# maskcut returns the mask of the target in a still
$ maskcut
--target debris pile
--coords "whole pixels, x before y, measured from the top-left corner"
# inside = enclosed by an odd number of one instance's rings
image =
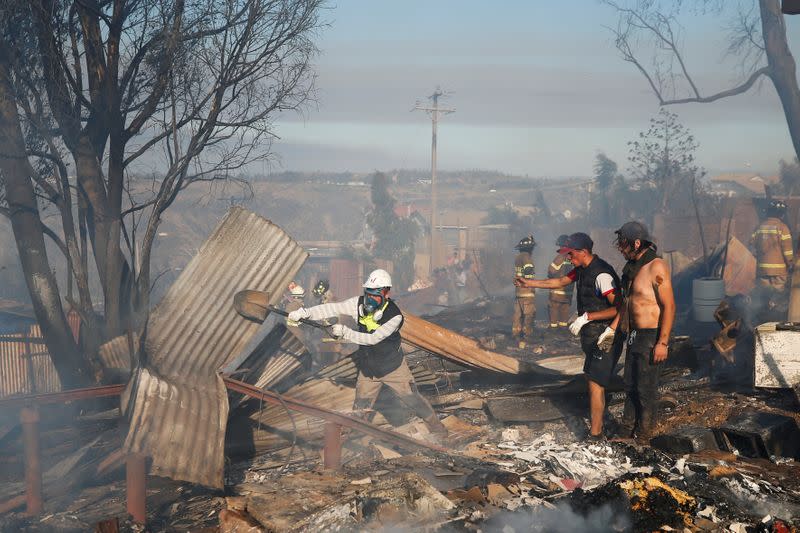
[[[496,447],[515,459],[514,470],[523,476],[530,476],[540,481],[546,481],[567,491],[580,487],[587,490],[630,472],[643,473],[652,473],[652,467],[635,467],[628,457],[607,443],[594,443],[574,442],[562,444],[557,442],[552,433],[546,433],[528,444],[521,445],[513,441],[501,442]]]
[[[681,337],[666,371],[657,436],[650,441],[585,441],[586,389],[578,340],[562,331],[540,330],[525,351],[510,342],[504,325],[510,306],[500,298],[472,302],[424,319],[408,314],[401,335],[414,379],[449,432],[444,443],[386,388],[369,411],[371,423],[352,417],[357,369],[347,349],[316,336],[299,335],[275,312],[258,327],[235,314],[230,301],[245,284],[229,282],[231,255],[253,273],[249,282],[268,295],[294,277],[305,253],[272,224],[236,208],[202,250],[153,315],[149,339],[114,338],[100,353],[109,377],[130,381],[122,404],[131,424],[120,431],[118,406],[98,401],[81,411],[62,408],[50,415],[41,439],[46,500],[44,516],[24,516],[25,489],[20,461],[26,441],[15,419],[0,428],[0,478],[4,483],[0,530],[91,530],[136,530],[126,511],[125,452],[146,453],[150,458],[146,490],[147,522],[154,530],[273,531],[363,530],[515,531],[788,531],[800,524],[800,419],[793,395],[781,389],[719,389],[706,372],[710,350]],[[278,257],[282,246],[293,251],[291,261],[268,276],[261,271],[260,254],[240,255],[235,243],[252,244],[239,233],[251,225],[264,241],[258,247]],[[608,388],[610,416],[621,415],[621,381]],[[739,333],[736,342],[717,348],[736,357],[746,349]],[[189,317],[180,312],[187,297],[187,290],[200,311]],[[773,328],[778,341],[798,332]],[[203,277],[210,299],[193,289]],[[790,353],[779,343],[765,354]],[[60,417],[74,424],[69,432],[59,427]]]

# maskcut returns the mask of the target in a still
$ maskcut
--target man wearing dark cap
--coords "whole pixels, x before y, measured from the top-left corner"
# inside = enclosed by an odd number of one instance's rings
[[[625,379],[626,397],[623,426],[626,433],[630,430],[629,436],[650,437],[656,423],[660,364],[667,360],[669,340],[674,320],[675,304],[669,269],[665,262],[656,255],[656,247],[645,225],[631,220],[616,231],[616,246],[627,261],[622,276],[622,298],[619,315],[612,327],[618,322],[622,331],[627,333],[627,350],[624,375]]]
[[[606,262],[592,252],[594,242],[586,233],[573,233],[566,240],[558,252],[567,256],[573,266],[569,273],[563,276],[544,280],[526,279],[519,277],[515,279],[515,286],[560,290],[575,282],[577,297],[577,308],[580,316],[570,325],[570,331],[576,336],[580,335],[581,343],[585,356],[584,372],[587,376],[590,402],[590,418],[591,424],[589,440],[603,440],[603,417],[605,409],[605,388],[609,385],[621,348],[621,342],[614,343],[609,354],[600,347],[601,343],[610,345],[614,336],[610,326],[617,313],[615,303],[618,297],[619,279],[613,268]]]

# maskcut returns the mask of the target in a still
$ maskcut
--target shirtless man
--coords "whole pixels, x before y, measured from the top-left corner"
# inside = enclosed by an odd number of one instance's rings
[[[616,329],[618,323],[627,336],[627,350],[624,375],[626,396],[623,424],[631,431],[629,435],[649,438],[656,423],[660,364],[667,360],[669,341],[675,314],[675,302],[668,265],[656,253],[656,247],[643,224],[633,221],[625,223],[616,233],[616,246],[627,261],[622,277],[622,297],[620,313],[611,327]]]

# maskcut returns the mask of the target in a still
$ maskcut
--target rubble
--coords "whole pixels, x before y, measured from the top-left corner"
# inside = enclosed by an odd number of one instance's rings
[[[770,459],[785,457],[791,459],[800,459],[800,429],[796,420],[790,417],[772,413],[758,412],[747,412],[732,416],[719,430],[720,435],[726,449],[735,453],[754,458],[760,457]]]
[[[444,445],[434,442],[426,427],[388,393],[378,398],[374,425],[350,421],[356,371],[345,350],[333,350],[323,358],[304,344],[313,341],[292,335],[277,316],[239,338],[239,323],[232,322],[219,330],[236,337],[241,350],[234,354],[232,346],[218,347],[214,364],[199,365],[195,371],[214,369],[213,378],[202,382],[226,384],[231,390],[194,386],[177,372],[157,373],[158,368],[175,370],[178,359],[163,358],[136,369],[129,391],[142,405],[180,405],[183,410],[168,422],[195,431],[175,448],[163,448],[167,434],[154,436],[149,452],[164,455],[151,472],[192,479],[196,484],[152,476],[147,482],[148,524],[155,530],[280,531],[344,530],[478,531],[774,530],[796,526],[800,515],[800,467],[798,463],[798,413],[794,396],[786,389],[720,388],[707,373],[710,350],[685,336],[676,339],[664,381],[657,434],[650,442],[616,441],[584,443],[586,398],[578,340],[564,332],[539,329],[528,349],[520,350],[496,324],[509,312],[497,298],[446,309],[432,318],[409,317],[403,334],[410,366],[421,391],[428,396],[450,434]],[[102,431],[76,431],[67,447],[55,429],[44,438],[46,515],[32,518],[13,511],[0,516],[0,530],[89,530],[102,521],[105,529],[137,530],[127,517],[123,476],[125,457],[114,409]],[[131,338],[119,337],[100,350],[108,375],[120,380],[131,371]],[[326,470],[326,425],[333,420],[356,429],[341,433],[341,467]],[[15,419],[4,420],[0,464],[11,466],[21,447]],[[20,508],[19,468],[3,473],[4,489],[0,509]],[[163,424],[160,410],[134,409],[134,436],[153,424]],[[619,418],[624,396],[620,379],[609,386],[609,416]],[[74,416],[84,424],[108,410],[90,407]],[[162,341],[176,347],[173,358],[189,348],[162,332]],[[224,447],[214,442],[222,430],[225,434]],[[152,339],[140,348],[155,353]],[[211,435],[199,432],[211,423]]]
[[[755,327],[755,334],[754,385],[758,387],[781,388],[790,388],[800,383],[800,328],[792,324],[784,324],[769,322]]]

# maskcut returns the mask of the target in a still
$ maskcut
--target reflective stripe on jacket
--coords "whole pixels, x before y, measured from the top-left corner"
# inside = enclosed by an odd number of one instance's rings
[[[535,269],[533,260],[529,252],[520,252],[515,259],[515,277],[520,277],[526,279],[534,279]],[[526,297],[533,296],[536,291],[532,288],[528,288],[516,287],[516,297]]]
[[[566,255],[558,254],[551,263],[548,268],[548,278],[560,278],[565,276],[574,268]],[[565,287],[560,289],[554,289],[550,291],[550,299],[559,302],[571,302],[574,289],[574,284],[570,284]]]
[[[794,258],[792,238],[789,228],[779,218],[769,217],[762,222],[752,235],[751,242],[755,251],[757,263],[757,277],[774,276],[784,276],[788,274],[788,268],[792,265]]]

